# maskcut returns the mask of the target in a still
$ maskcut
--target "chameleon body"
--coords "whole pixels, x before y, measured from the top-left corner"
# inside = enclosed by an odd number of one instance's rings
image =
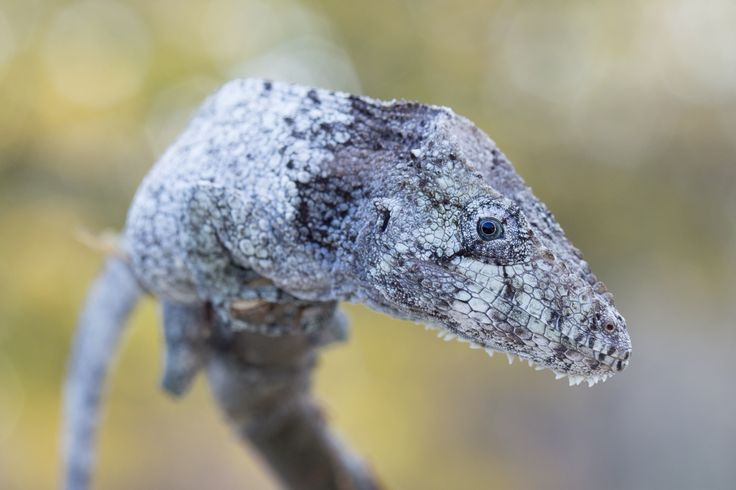
[[[424,323],[474,346],[519,357],[570,379],[571,384],[602,381],[629,365],[631,345],[626,325],[609,294],[542,202],[537,199],[492,140],[470,122],[447,108],[402,101],[384,102],[365,97],[250,78],[227,83],[201,106],[188,126],[146,177],[133,200],[121,243],[133,279],[162,302],[168,354],[164,385],[172,393],[183,393],[200,365],[203,317],[213,315],[228,333],[250,331],[277,337],[316,329],[327,320],[303,321],[289,328],[243,321],[237,313],[264,304],[358,302],[392,316]],[[338,337],[341,323],[335,316],[333,329]]]

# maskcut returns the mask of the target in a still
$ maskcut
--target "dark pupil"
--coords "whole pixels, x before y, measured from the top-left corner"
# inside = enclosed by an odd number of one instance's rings
[[[477,228],[480,238],[486,241],[494,240],[502,237],[503,231],[501,224],[495,219],[491,218],[483,218],[478,221]]]
[[[497,225],[493,222],[489,220],[486,220],[481,223],[481,230],[483,234],[488,235],[493,235],[496,233],[497,229]]]

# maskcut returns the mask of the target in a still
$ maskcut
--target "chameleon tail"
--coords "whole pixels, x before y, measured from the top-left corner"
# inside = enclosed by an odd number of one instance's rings
[[[143,293],[125,260],[119,257],[110,257],[89,291],[78,325],[64,391],[63,451],[64,465],[64,490],[84,490],[88,488],[93,464],[93,447],[99,416],[101,398],[108,369],[127,319]]]

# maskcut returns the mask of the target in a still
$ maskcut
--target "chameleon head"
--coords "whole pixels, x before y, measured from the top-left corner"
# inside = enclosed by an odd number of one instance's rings
[[[567,376],[571,385],[585,381],[592,385],[626,368],[629,362],[631,344],[625,321],[614,306],[612,296],[594,276],[578,251],[571,245],[545,207],[534,198],[534,205],[522,207],[518,202],[500,194],[475,172],[465,167],[454,168],[452,180],[447,180],[447,171],[432,171],[426,167],[418,176],[406,173],[402,181],[404,192],[396,192],[375,201],[369,238],[359,242],[361,268],[368,276],[371,287],[362,291],[363,301],[378,309],[442,329],[442,336],[459,339],[492,352],[498,351],[527,360],[539,369],[552,369],[558,377]]]

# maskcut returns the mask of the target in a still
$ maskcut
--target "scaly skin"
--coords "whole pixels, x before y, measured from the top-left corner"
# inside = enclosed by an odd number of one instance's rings
[[[628,366],[631,346],[625,323],[602,283],[598,281],[545,206],[532,193],[494,143],[471,123],[446,108],[401,101],[386,102],[339,93],[259,80],[238,80],[227,84],[205,102],[189,126],[146,177],[132,204],[124,234],[126,251],[139,283],[163,301],[189,305],[208,304],[235,329],[254,329],[253,325],[232,320],[233,312],[245,302],[346,301],[362,303],[393,316],[425,323],[489,351],[503,351],[570,378],[571,384],[603,380]],[[503,230],[498,236],[481,236],[478,223],[490,219]],[[289,333],[265,326],[265,333],[278,336]]]
[[[298,490],[375,490],[381,487],[368,468],[331,435],[309,394],[309,378],[319,346],[345,337],[345,321],[336,307],[339,301],[359,302],[389,314],[439,328],[445,338],[459,338],[478,348],[515,355],[570,379],[570,384],[602,381],[628,365],[631,346],[625,323],[603,285],[595,277],[544,205],[536,199],[495,144],[471,123],[446,108],[407,102],[382,102],[363,97],[258,80],[231,81],[206,101],[189,126],[146,177],[132,204],[123,236],[122,257],[111,257],[90,291],[80,320],[65,391],[65,489],[85,490],[90,486],[94,441],[104,380],[127,317],[144,290],[160,299],[167,352],[162,387],[176,397],[186,392],[198,370],[206,368],[217,400],[236,432],[256,447],[287,488]]]

